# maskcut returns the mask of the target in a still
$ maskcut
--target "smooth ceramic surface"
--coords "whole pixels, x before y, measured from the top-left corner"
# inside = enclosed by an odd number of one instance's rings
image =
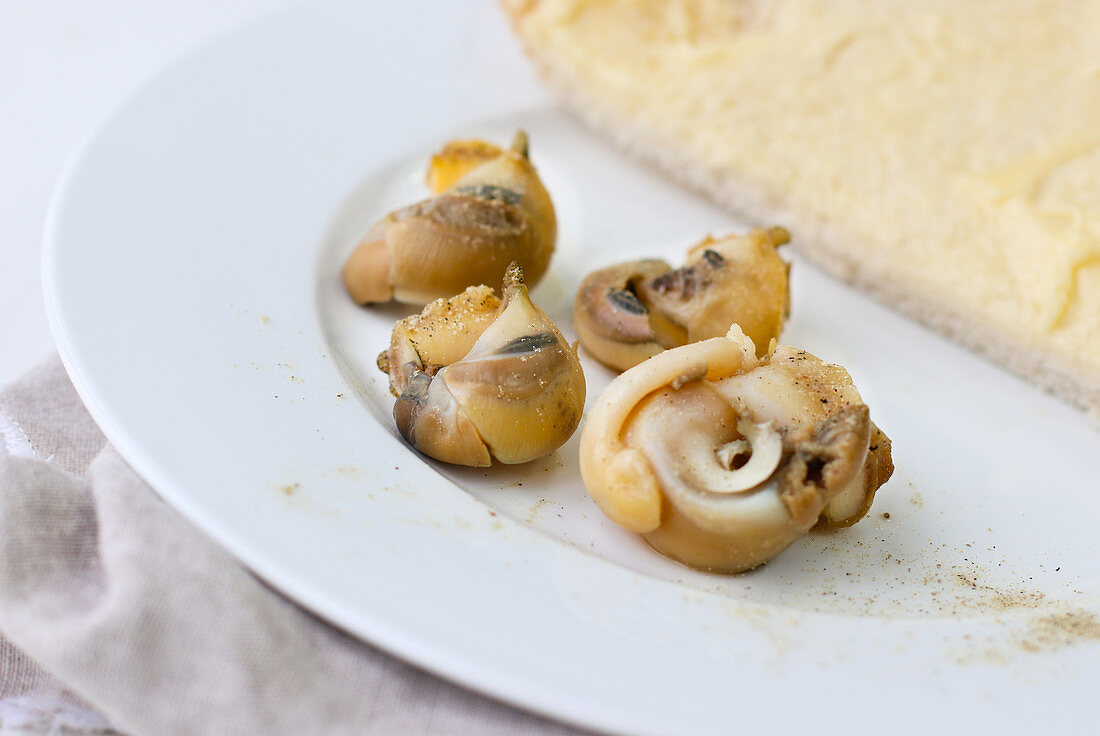
[[[549,275],[532,293],[569,336],[572,293],[587,270],[628,257],[657,254],[674,261],[703,234],[741,228],[741,224],[626,159],[555,110],[516,52],[482,56],[471,39],[506,27],[473,27],[461,8],[441,4],[433,15],[403,4],[368,9],[349,2],[290,10],[224,37],[162,73],[109,119],[74,162],[56,196],[47,234],[46,291],[57,342],[78,390],[111,440],[173,506],[273,585],[334,624],[445,677],[547,715],[611,732],[638,734],[723,734],[768,728],[825,732],[915,732],[939,727],[1050,731],[1082,722],[1100,671],[1100,496],[1096,492],[1100,436],[1079,413],[794,259],[793,316],[783,339],[848,367],[879,425],[893,438],[897,470],[866,519],[848,531],[807,537],[760,571],[732,577],[701,574],[667,561],[603,518],[585,494],[576,469],[576,437],[549,458],[519,467],[474,470],[443,467],[408,450],[393,430],[384,376],[373,365],[403,307],[358,308],[344,298],[338,268],[364,227],[391,207],[425,196],[421,181],[425,156],[455,134],[506,140],[517,126],[529,131],[533,158],[558,206],[561,239]],[[611,374],[586,359],[590,404]]]

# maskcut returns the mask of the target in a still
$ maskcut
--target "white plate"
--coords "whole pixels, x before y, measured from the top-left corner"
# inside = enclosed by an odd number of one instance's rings
[[[732,577],[699,574],[669,562],[604,520],[584,494],[576,472],[576,438],[553,456],[525,467],[459,471],[423,461],[394,436],[383,378],[372,364],[401,308],[358,309],[345,299],[335,274],[363,226],[393,205],[419,197],[424,155],[456,133],[504,139],[522,125],[559,210],[562,236],[550,275],[533,293],[568,332],[570,298],[585,270],[638,253],[674,258],[705,232],[736,227],[726,215],[632,164],[554,110],[510,42],[484,45],[477,39],[507,32],[492,8],[350,3],[293,9],[222,38],[157,76],[102,127],[71,166],[56,197],[47,233],[45,275],[55,336],[78,390],[111,440],[172,505],[277,588],[344,629],[446,677],[553,717],[614,732],[717,734],[773,727],[831,732],[916,731],[940,726],[1050,732],[1080,723],[1100,673],[1099,438],[1080,414],[795,260],[793,318],[784,339],[849,368],[880,426],[893,437],[897,471],[866,520],[848,531],[807,538],[755,573]],[[609,373],[587,362],[590,399],[607,383]]]

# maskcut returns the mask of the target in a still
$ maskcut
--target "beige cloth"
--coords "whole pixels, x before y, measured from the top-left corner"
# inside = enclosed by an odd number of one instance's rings
[[[164,504],[105,440],[82,406],[59,362],[55,358],[0,394],[0,631],[7,640],[0,639],[0,734],[117,734],[115,728],[137,736],[251,734],[267,736],[317,734],[449,735],[454,734],[563,736],[580,732],[521,712],[439,680],[340,633],[273,592]]]

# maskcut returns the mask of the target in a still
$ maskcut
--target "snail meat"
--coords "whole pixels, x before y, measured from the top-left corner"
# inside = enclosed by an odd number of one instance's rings
[[[795,348],[783,345],[759,359],[753,342],[735,324],[726,335],[664,351],[615,378],[590,411],[580,442],[580,465],[584,483],[599,507],[615,522],[642,535],[657,550],[696,569],[740,573],[772,559],[814,526],[837,527],[851,525],[868,513],[875,491],[893,474],[890,440],[875,426],[847,371]]]
[[[779,257],[776,248],[790,240],[785,229],[774,227],[716,240],[708,237],[690,250],[685,265],[675,271],[664,260],[650,259],[618,264],[589,274],[582,283],[575,300],[574,321],[582,346],[600,362],[616,370],[625,370],[666,349],[724,335],[731,324],[738,324],[754,343],[757,355],[763,355],[781,332],[789,311],[789,265]]]
[[[453,295],[472,285],[500,283],[509,264],[517,260],[532,285],[546,272],[556,240],[556,219],[553,204],[528,156],[528,139],[521,130],[507,150],[477,139],[453,141],[432,158],[427,178],[433,197],[390,213],[369,230],[344,264],[342,275],[347,292],[360,305],[394,300],[420,305]]]
[[[504,464],[524,463],[544,456],[560,446],[576,431],[585,401],[585,381],[575,347],[569,345],[549,317],[530,300],[520,266],[514,263],[505,272],[501,300],[486,286],[469,287],[459,295],[430,303],[423,312],[400,321],[393,331],[390,347],[379,356],[378,366],[389,375],[391,391],[398,397],[392,411],[400,434],[420,452],[448,463],[488,467],[494,458]]]

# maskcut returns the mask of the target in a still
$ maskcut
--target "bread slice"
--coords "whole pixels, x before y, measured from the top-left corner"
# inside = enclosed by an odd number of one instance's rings
[[[758,225],[784,225],[804,254],[824,268],[1100,417],[1100,41],[1100,0],[1021,0],[1011,3],[957,0],[504,0],[515,29],[540,70],[573,111],[626,149]]]

